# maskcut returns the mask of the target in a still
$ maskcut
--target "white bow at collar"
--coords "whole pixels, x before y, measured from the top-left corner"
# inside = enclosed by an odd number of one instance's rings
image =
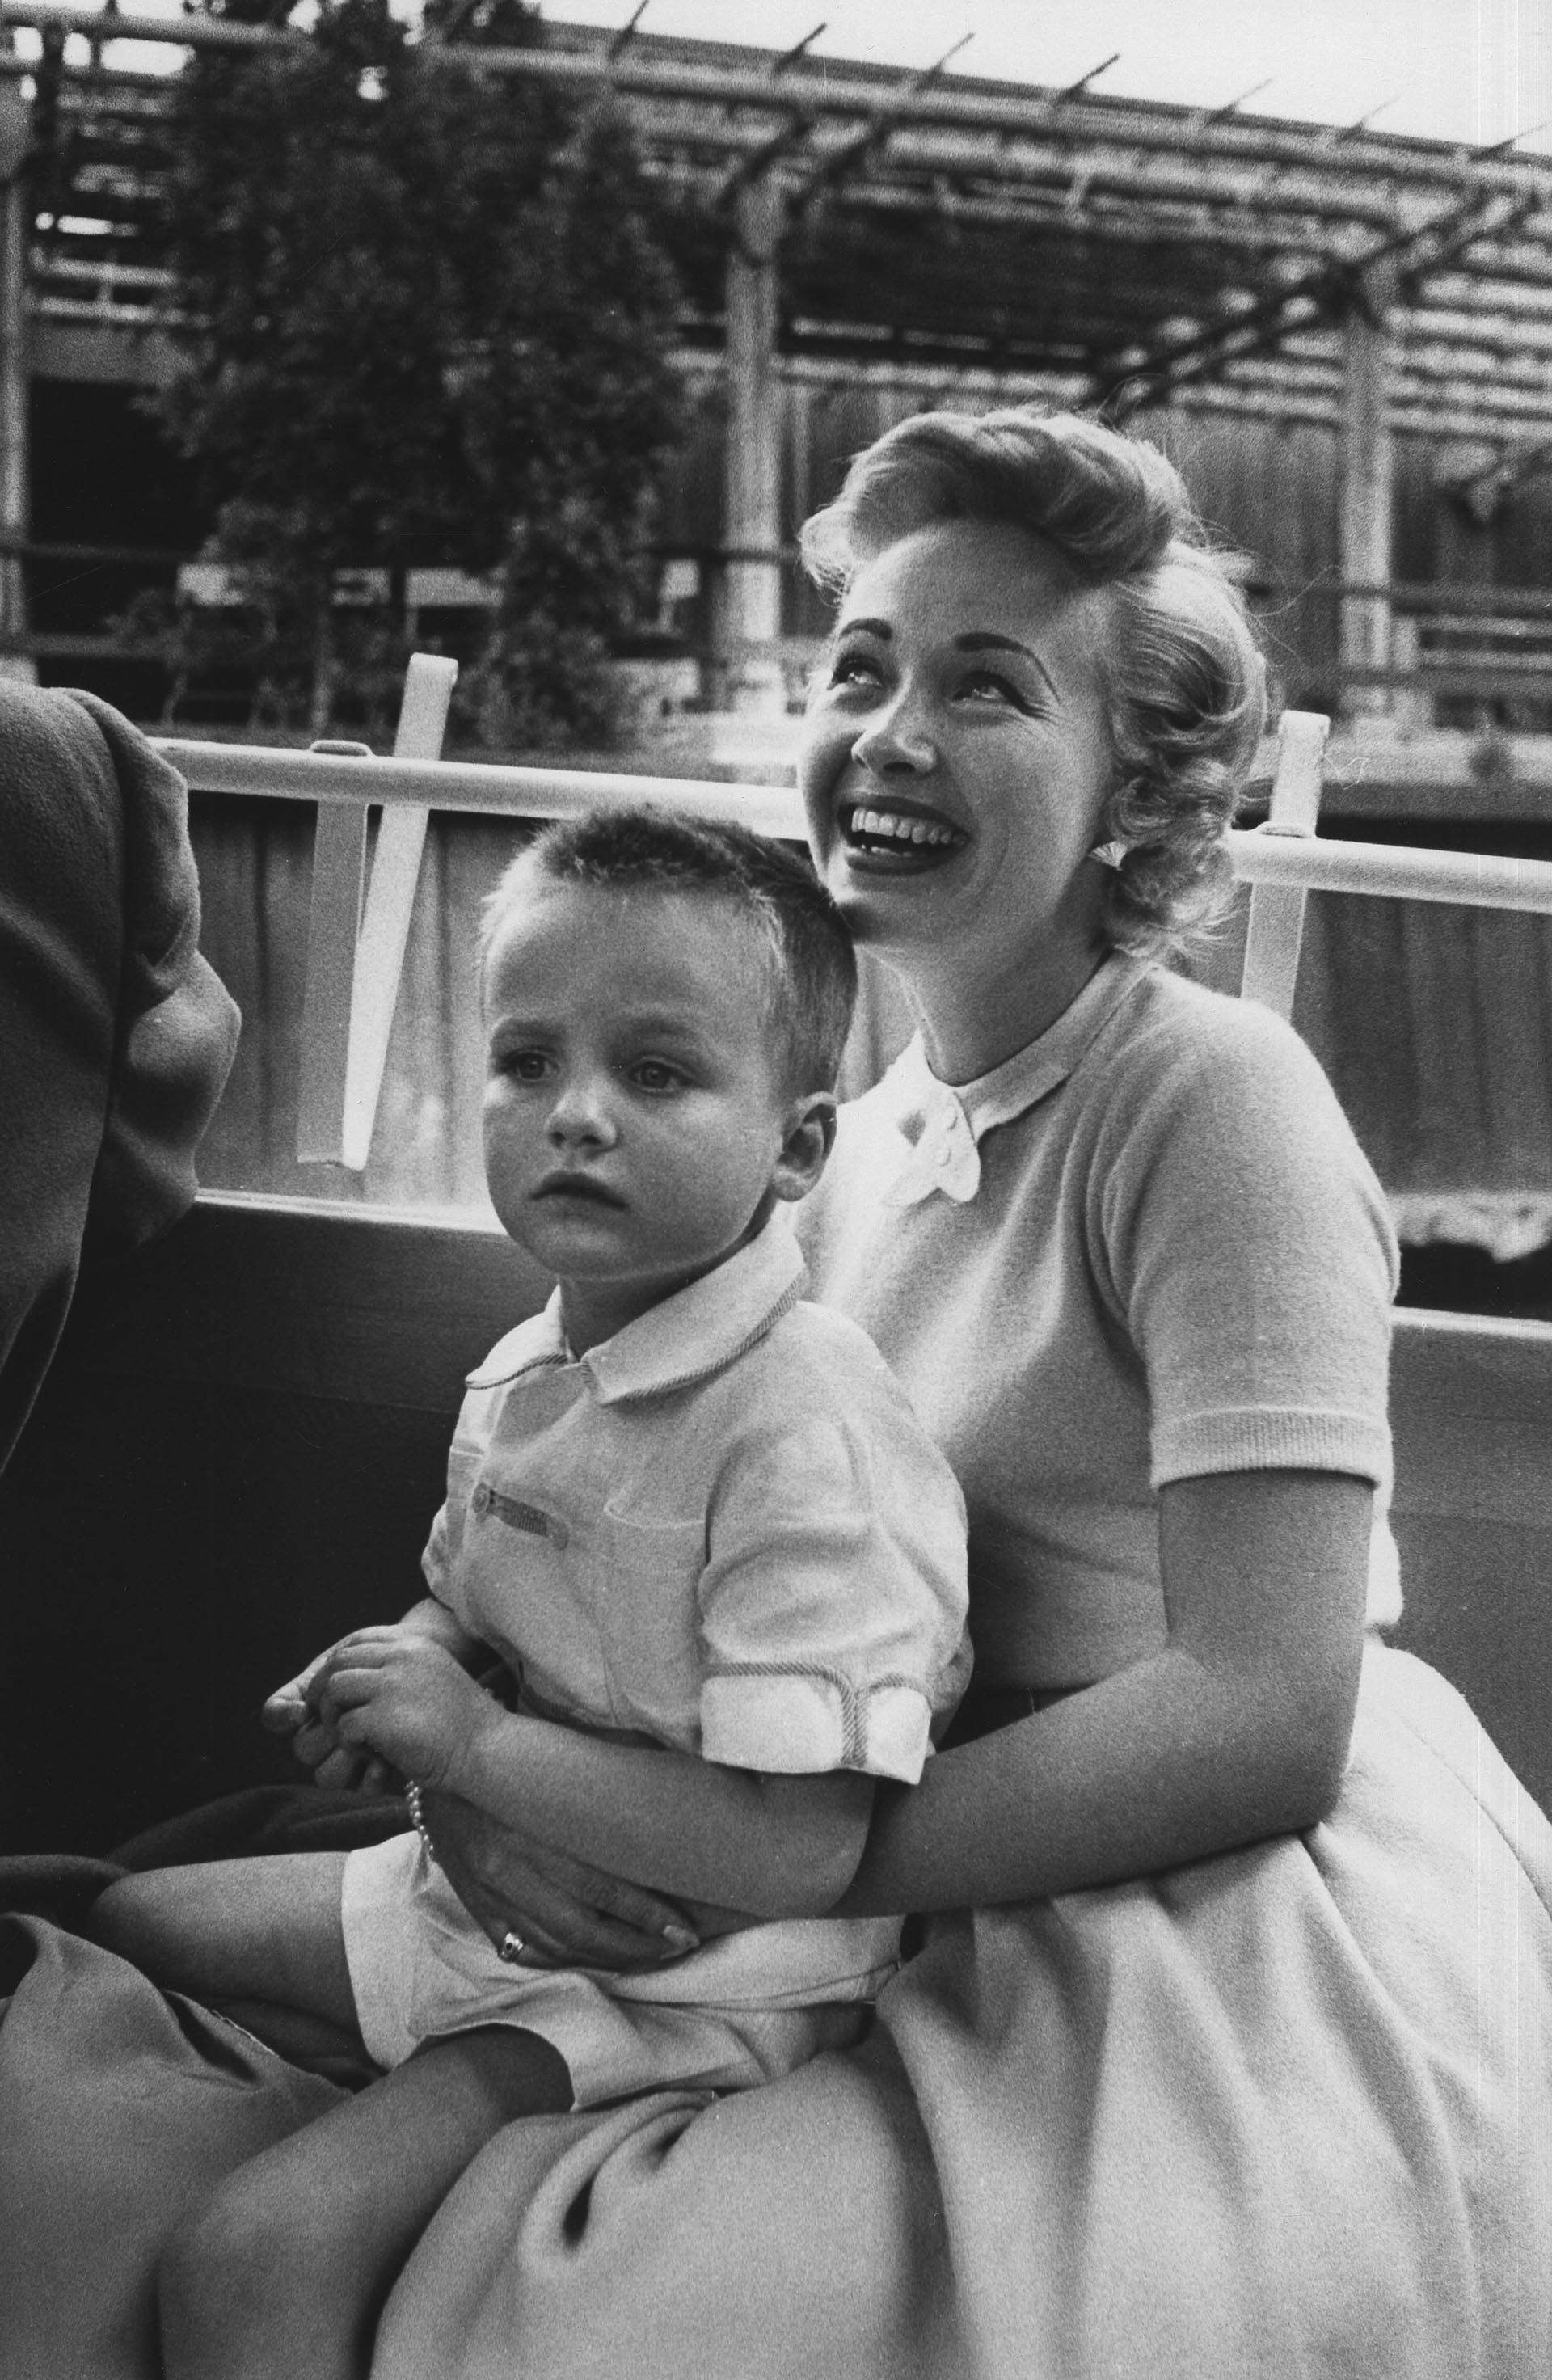
[[[899,1087],[908,1093],[895,1117],[896,1126],[910,1146],[903,1169],[883,1193],[888,1205],[907,1208],[939,1191],[956,1203],[969,1203],[979,1189],[981,1170],[976,1137],[964,1105],[953,1088],[936,1080],[920,1056],[918,1045],[915,1064],[908,1068],[908,1080]]]
[[[1085,1054],[1110,1016],[1149,974],[1147,962],[1112,952],[1063,1014],[1041,1036],[987,1074],[956,1090],[933,1075],[919,1034],[899,1056],[874,1093],[907,1149],[899,1170],[880,1189],[886,1203],[903,1208],[939,1192],[961,1205],[975,1198],[982,1180],[977,1141],[988,1133],[1024,1114],[1061,1086]]]

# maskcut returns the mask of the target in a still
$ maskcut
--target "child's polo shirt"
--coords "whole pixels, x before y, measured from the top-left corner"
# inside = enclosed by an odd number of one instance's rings
[[[954,1477],[866,1333],[847,1319],[803,1301],[804,1260],[780,1215],[727,1261],[576,1359],[565,1343],[557,1293],[544,1312],[506,1335],[469,1379],[450,1452],[447,1498],[423,1560],[430,1591],[519,1671],[529,1706],[589,1730],[627,1730],[726,1765],[785,1774],[850,1768],[912,1782],[968,1680],[964,1507]]]

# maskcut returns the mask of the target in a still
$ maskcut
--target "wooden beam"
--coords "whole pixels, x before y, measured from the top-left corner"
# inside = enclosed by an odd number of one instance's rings
[[[1067,182],[1035,185],[1009,177],[1005,189],[996,196],[976,188],[951,187],[945,171],[929,183],[876,177],[848,185],[843,196],[847,213],[926,215],[935,219],[1032,228],[1058,226],[1069,231],[1088,223],[1111,238],[1134,238],[1137,243],[1255,258],[1319,253],[1319,239],[1304,216],[1220,206],[1204,223],[1198,201],[1169,192],[1118,191],[1109,182],[1085,184],[1078,202]],[[987,178],[977,172],[955,175],[956,184],[977,185]],[[699,186],[693,169],[681,177],[686,184]]]
[[[1552,278],[1544,277],[1540,285],[1529,285],[1518,280],[1497,280],[1489,273],[1466,275],[1452,270],[1428,275],[1424,293],[1414,301],[1421,308],[1438,305],[1466,309],[1483,308],[1534,322],[1544,322],[1552,318]]]
[[[1422,405],[1433,400],[1452,407],[1479,410],[1485,419],[1500,420],[1508,429],[1519,422],[1552,421],[1552,379],[1513,378],[1466,368],[1471,359],[1461,359],[1458,369],[1419,362],[1391,339],[1388,399],[1392,409],[1402,404]],[[1345,384],[1345,367],[1340,356],[1330,360],[1292,356],[1282,350],[1274,355],[1236,358],[1226,367],[1224,384],[1287,389],[1290,393],[1337,397]]]
[[[28,539],[30,508],[28,272],[31,213],[24,163],[30,144],[30,112],[14,88],[0,89],[0,533],[7,549],[0,553],[0,637],[6,640],[13,672],[36,680],[35,663],[16,654],[13,641],[27,637],[27,600],[22,548]]]
[[[1385,582],[1390,576],[1394,479],[1392,435],[1387,413],[1388,350],[1388,309],[1396,289],[1393,272],[1366,275],[1362,303],[1353,306],[1346,322],[1346,375],[1343,402],[1340,542],[1340,566],[1344,579]],[[1344,669],[1373,669],[1389,666],[1391,619],[1388,602],[1381,597],[1351,597],[1342,601],[1340,643]],[[1351,698],[1355,710],[1376,714],[1388,708],[1384,688],[1367,686]]]
[[[773,174],[743,184],[734,194],[734,232],[726,265],[726,365],[729,402],[724,464],[724,540],[746,557],[727,564],[725,685],[712,693],[729,709],[764,713],[784,710],[784,680],[773,650],[781,629],[781,412],[777,365],[780,244],[783,224],[782,194]]]
[[[862,128],[821,152],[814,166],[789,189],[788,202],[794,216],[816,199],[835,189],[851,173],[872,163],[893,136],[900,117],[940,79],[950,61],[965,47],[973,36],[967,33],[929,67],[883,92],[869,110]]]
[[[1272,384],[1247,387],[1230,380],[1194,383],[1138,407],[1133,419],[1144,424],[1156,414],[1207,414],[1264,420],[1299,422],[1314,427],[1338,429],[1340,410],[1336,399]],[[1420,407],[1392,404],[1388,410],[1392,435],[1431,443],[1443,439],[1480,440],[1502,438],[1513,429],[1533,427],[1516,416],[1493,419],[1479,408],[1457,410],[1435,406]]]
[[[1407,343],[1449,342],[1481,347],[1493,347],[1510,355],[1552,355],[1552,312],[1519,315],[1424,303],[1397,308],[1393,324],[1399,340]]]
[[[963,137],[928,128],[898,129],[891,143],[888,170],[893,175],[915,170],[928,176],[948,172],[971,180],[1000,184],[1070,186],[1076,172],[1087,189],[1139,194],[1146,199],[1243,212],[1248,216],[1267,211],[1255,170],[1134,150],[1127,143],[1097,138],[1077,145],[1071,135],[970,146]],[[1394,195],[1388,188],[1372,182],[1345,188],[1337,176],[1317,171],[1306,157],[1304,167],[1279,177],[1273,214],[1364,224],[1377,236],[1389,231],[1395,221]]]
[[[1486,226],[1500,231],[1522,220],[1535,201],[1534,193],[1512,199],[1473,196],[1379,242],[1356,258],[1330,260],[1281,290],[1267,290],[1258,302],[1202,333],[1122,354],[1096,365],[1094,396],[1122,415],[1135,408],[1146,387],[1157,392],[1212,374],[1236,357],[1277,346],[1289,333],[1346,311],[1363,277],[1386,270],[1396,294],[1406,282],[1462,251]]]
[[[1061,89],[1029,84],[1014,92],[952,85],[902,72],[896,80],[838,59],[808,60],[773,83],[768,58],[736,68],[703,64],[658,49],[649,37],[638,37],[624,58],[610,59],[606,34],[588,45],[511,48],[480,43],[426,50],[425,55],[484,72],[584,87],[608,82],[635,99],[697,102],[709,108],[784,109],[797,91],[817,113],[866,126],[886,102],[902,122],[948,125],[970,134],[1037,135],[1064,95]],[[1130,148],[1306,169],[1313,143],[1330,128],[1221,112],[1204,120],[1200,111],[1087,93],[1066,103],[1060,119],[1064,129]],[[1343,144],[1343,165],[1350,176],[1371,176],[1381,185],[1408,181],[1447,193],[1465,188],[1519,190],[1546,172],[1538,162],[1405,136],[1362,132]],[[241,50],[309,44],[309,35],[206,15],[172,17],[121,10],[105,25],[101,14],[48,0],[0,0],[0,24],[93,34],[99,39],[149,41],[188,48]]]

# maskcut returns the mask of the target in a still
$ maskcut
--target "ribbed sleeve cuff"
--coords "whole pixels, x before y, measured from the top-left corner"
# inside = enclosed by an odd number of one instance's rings
[[[723,1765],[780,1774],[814,1774],[846,1768],[912,1783],[918,1779],[928,1751],[929,1705],[918,1689],[902,1682],[888,1682],[859,1688],[837,1673],[744,1671],[711,1675],[703,1684],[700,1706],[703,1757]]]
[[[1151,1479],[1155,1489],[1180,1478],[1246,1470],[1294,1468],[1347,1474],[1365,1478],[1378,1487],[1388,1484],[1392,1471],[1388,1426],[1368,1415],[1328,1410],[1267,1406],[1209,1410],[1159,1426],[1153,1433]]]

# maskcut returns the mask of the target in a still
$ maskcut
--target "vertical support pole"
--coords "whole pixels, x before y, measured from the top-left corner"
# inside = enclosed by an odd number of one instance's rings
[[[367,802],[319,802],[319,822],[312,834],[312,903],[307,915],[307,982],[302,987],[302,1067],[297,1084],[297,1164],[337,1167],[340,1160],[340,1115],[346,1103],[346,1070],[350,1062],[350,981],[355,974],[355,945],[362,927],[362,881],[367,874]],[[335,745],[335,750],[372,757],[370,745]]]
[[[322,800],[317,805],[305,984],[301,1019],[297,1152],[300,1163],[342,1162],[342,1120],[349,1056],[353,983],[366,863],[368,804]],[[333,749],[370,757],[369,746],[336,743]]]
[[[429,809],[418,805],[384,808],[379,827],[353,972],[347,1064],[340,1160],[349,1170],[364,1171],[369,1158],[429,821]],[[394,749],[395,758],[426,760],[439,759],[458,663],[442,656],[414,654],[409,662]]]
[[[781,466],[779,392],[776,370],[779,254],[782,211],[782,192],[772,173],[742,184],[735,194],[735,219],[726,278],[726,364],[729,394],[725,473],[724,539],[728,549],[726,625],[730,708],[756,713],[782,713],[784,691],[777,644],[781,627]]]
[[[1389,349],[1388,311],[1395,294],[1392,275],[1370,273],[1346,320],[1342,435],[1340,571],[1343,581],[1387,584],[1390,580],[1395,455],[1387,407]],[[1352,596],[1342,599],[1340,648],[1344,670],[1384,669],[1391,661],[1391,613],[1388,597]],[[1383,684],[1349,685],[1343,702],[1350,716],[1386,717],[1390,710],[1390,689]]]
[[[368,885],[366,876],[368,801],[358,801],[324,800],[318,805],[301,1038],[297,1135],[297,1161],[333,1163],[361,1172],[368,1160],[426,833],[428,811],[422,805],[384,806]],[[395,758],[429,760],[439,759],[458,663],[448,658],[418,654],[410,658],[394,746]],[[371,758],[369,746],[333,741],[312,748]]]
[[[1255,884],[1251,892],[1247,935],[1241,981],[1241,995],[1267,1006],[1286,1019],[1291,1014],[1307,899],[1304,887]],[[1322,763],[1330,723],[1324,714],[1285,711],[1279,723],[1278,761],[1268,816],[1261,833],[1308,838],[1316,833],[1322,790]]]
[[[11,549],[26,540],[30,521],[28,266],[31,212],[25,159],[30,133],[29,112],[11,85],[0,96],[0,537],[7,550],[0,552],[0,675],[36,682],[36,663],[18,647],[28,630],[24,558]]]

